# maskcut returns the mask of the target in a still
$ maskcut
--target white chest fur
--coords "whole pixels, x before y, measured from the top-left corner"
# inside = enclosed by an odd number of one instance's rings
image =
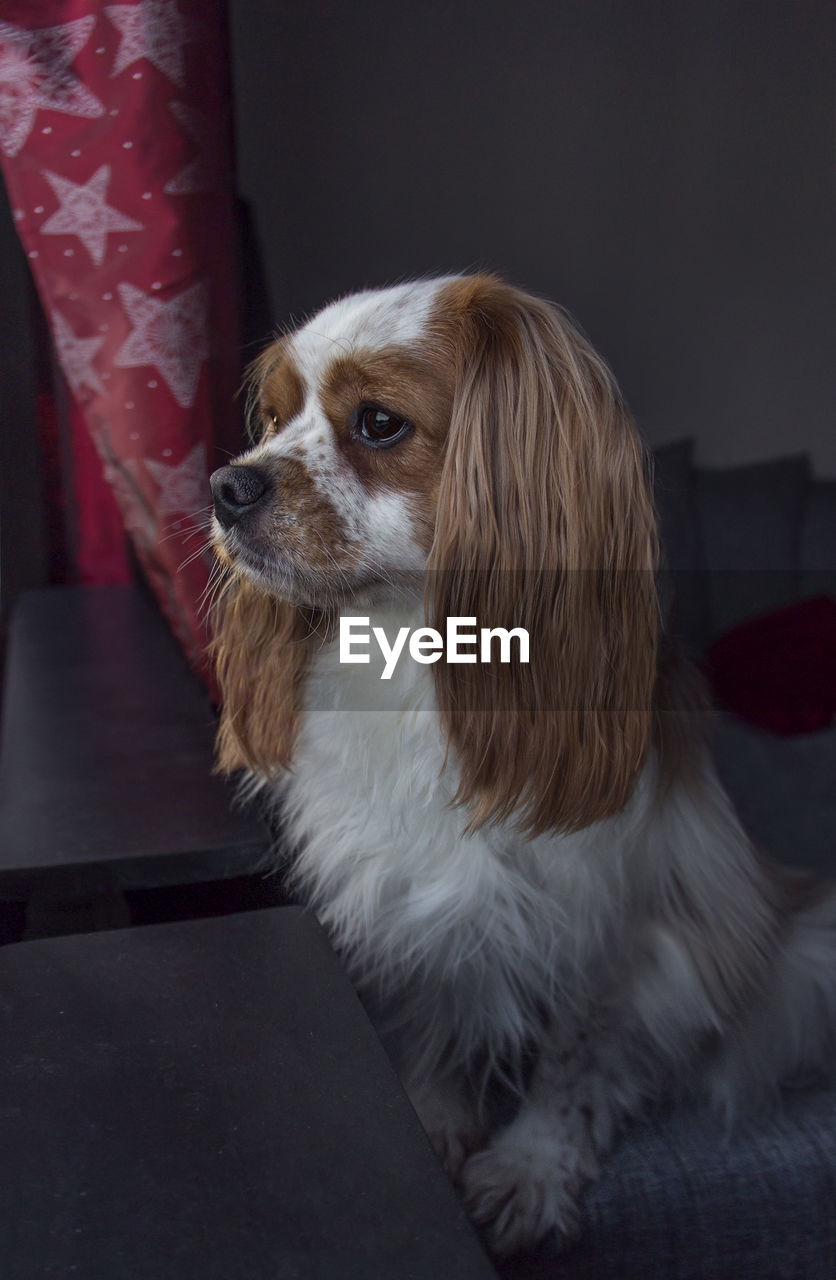
[[[453,1005],[448,1011],[463,1031],[461,1048],[472,1053],[489,1027],[492,1042],[516,1047],[527,1035],[539,1005],[586,963],[589,945],[600,945],[607,902],[617,902],[620,859],[601,835],[608,823],[571,836],[527,841],[511,828],[487,828],[465,837],[466,812],[450,804],[458,781],[454,758],[443,768],[445,750],[430,668],[401,660],[390,682],[379,679],[383,661],[372,649],[369,665],[343,666],[336,644],[324,646],[315,656],[293,768],[282,787],[284,826],[297,851],[294,877],[356,977],[375,996],[392,999],[400,988],[409,988],[413,1009],[421,987]],[[393,635],[405,619],[390,616],[372,620]],[[600,923],[592,937],[575,926],[594,914]]]

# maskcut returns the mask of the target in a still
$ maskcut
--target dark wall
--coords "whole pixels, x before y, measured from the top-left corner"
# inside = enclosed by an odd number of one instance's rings
[[[47,551],[43,515],[42,471],[36,424],[36,381],[35,304],[29,269],[19,242],[4,188],[0,183],[0,261],[3,273],[0,312],[0,509],[0,652],[2,648],[2,628],[21,589],[45,584],[47,573]]]
[[[701,462],[730,462],[808,448],[820,474],[836,474],[832,368],[836,337],[832,274],[833,52],[835,5],[829,0],[707,0],[691,3],[652,0],[392,1],[252,0],[231,4],[241,191],[252,206],[276,323],[285,324],[342,291],[420,274],[486,266],[568,306],[609,358],[645,433],[653,441],[696,435]]]

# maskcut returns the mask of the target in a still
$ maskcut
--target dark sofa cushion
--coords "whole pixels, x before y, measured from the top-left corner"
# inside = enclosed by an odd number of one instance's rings
[[[714,742],[715,762],[720,776],[746,828],[761,850],[783,862],[834,880],[836,873],[836,729],[789,738],[765,733],[732,716],[724,714],[718,717]]]
[[[755,1119],[726,1141],[717,1124],[695,1114],[655,1118],[635,1127],[604,1165],[602,1180],[588,1194],[582,1238],[562,1256],[548,1239],[537,1251],[499,1265],[502,1280],[825,1280],[836,1273],[836,1089],[833,1085],[789,1094],[777,1114]]]
[[[802,522],[810,481],[809,460],[804,455],[722,470],[702,469],[695,474],[700,531],[706,562],[711,636],[717,636],[746,618],[765,613],[797,597],[800,584],[800,557]]]
[[[804,516],[801,541],[801,593],[807,597],[825,593],[836,598],[836,480],[812,482],[809,491]]]
[[[654,495],[659,519],[662,550],[662,571],[660,575],[660,591],[665,619],[669,631],[686,651],[696,655],[702,650],[706,637],[707,598],[704,573],[704,562],[696,500],[693,464],[693,441],[689,439],[661,446],[654,451]]]

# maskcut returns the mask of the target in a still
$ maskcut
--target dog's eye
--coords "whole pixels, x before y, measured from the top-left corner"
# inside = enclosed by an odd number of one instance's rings
[[[370,405],[361,405],[358,410],[355,421],[355,432],[363,442],[373,447],[387,447],[399,442],[411,429],[411,422],[378,406]]]

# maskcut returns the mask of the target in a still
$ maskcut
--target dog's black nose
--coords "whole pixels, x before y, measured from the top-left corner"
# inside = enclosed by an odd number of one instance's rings
[[[270,489],[269,481],[263,472],[252,466],[233,465],[220,468],[213,473],[210,479],[213,496],[215,514],[222,527],[227,529],[238,523],[243,516],[259,504]]]

